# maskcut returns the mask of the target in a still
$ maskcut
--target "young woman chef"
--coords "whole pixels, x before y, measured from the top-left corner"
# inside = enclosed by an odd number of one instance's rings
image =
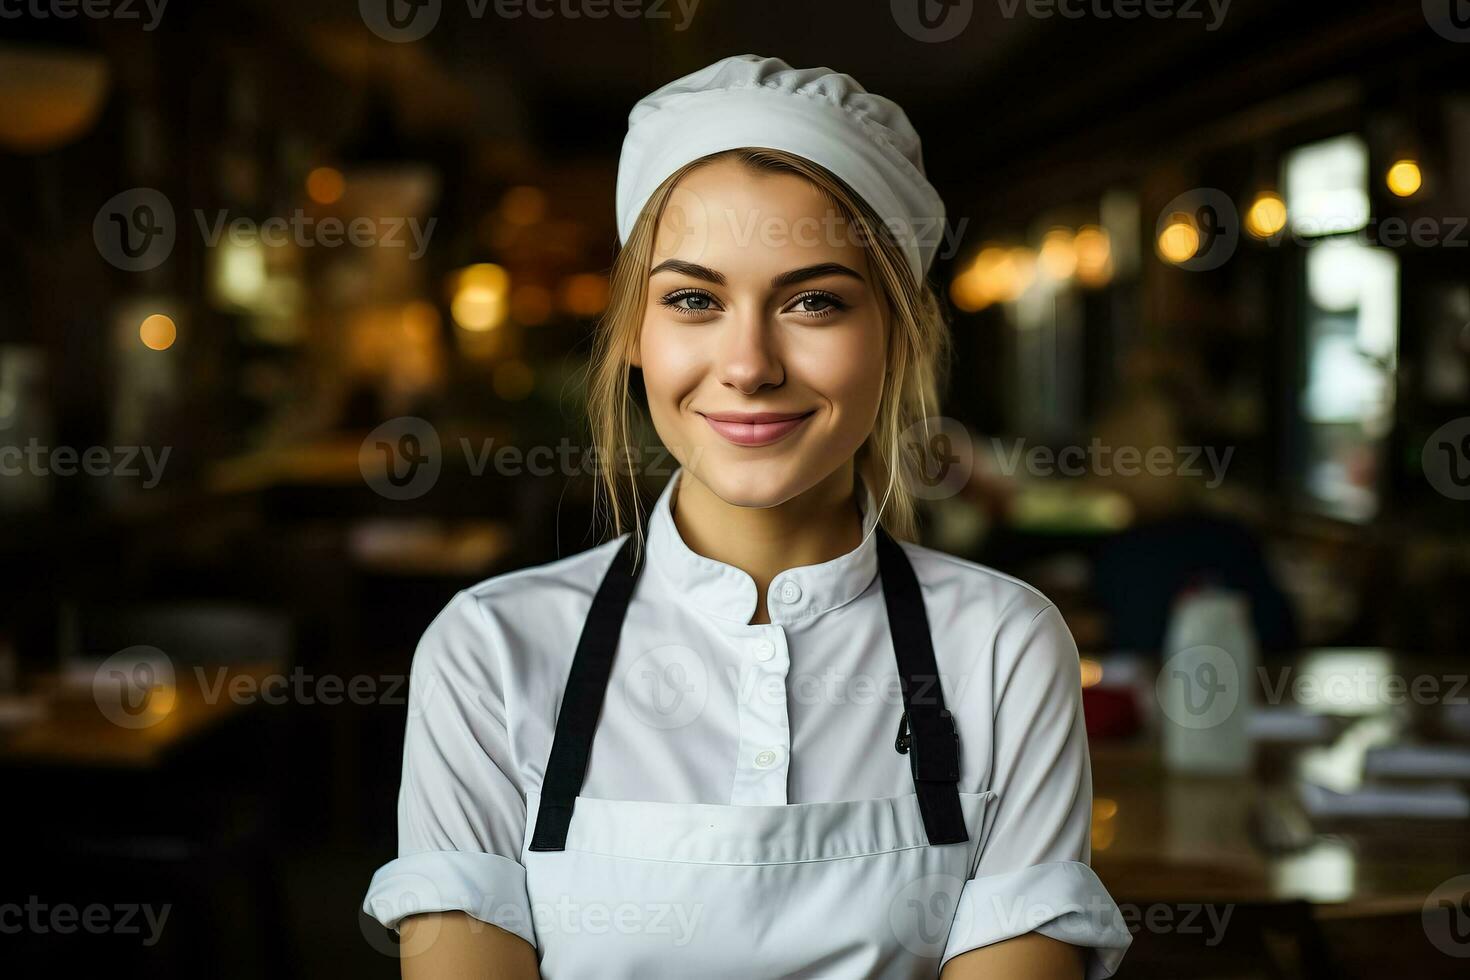
[[[1029,585],[914,542],[916,467],[899,434],[934,415],[948,337],[926,277],[945,211],[924,173],[919,139],[900,107],[839,73],[749,55],[724,59],[656,91],[633,107],[616,180],[620,251],[589,377],[593,440],[618,537],[577,555],[491,578],[458,594],[426,630],[414,660],[398,813],[399,855],[375,874],[363,908],[400,935],[403,976],[529,978],[1061,978],[1110,976],[1131,940],[1118,909],[1088,865],[1092,790],[1075,644],[1056,607]],[[639,368],[653,427],[678,464],[643,526],[634,521],[637,461],[659,458],[632,445],[633,368]]]

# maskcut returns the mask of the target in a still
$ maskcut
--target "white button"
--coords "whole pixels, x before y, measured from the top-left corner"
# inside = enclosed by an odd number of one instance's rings
[[[771,660],[775,652],[775,648],[773,644],[768,641],[762,640],[752,644],[752,653],[758,661],[765,662]]]
[[[776,753],[770,750],[763,750],[756,754],[754,761],[756,766],[763,769],[771,767],[775,762],[777,757]]]
[[[789,604],[797,601],[801,595],[801,588],[793,581],[788,579],[783,582],[780,588],[779,596],[782,601]]]

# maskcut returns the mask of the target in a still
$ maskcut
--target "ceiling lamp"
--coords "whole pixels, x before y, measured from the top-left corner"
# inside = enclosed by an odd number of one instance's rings
[[[80,50],[28,45],[0,44],[0,146],[15,152],[31,154],[47,153],[75,141],[94,125],[111,85],[107,63],[99,56]]]

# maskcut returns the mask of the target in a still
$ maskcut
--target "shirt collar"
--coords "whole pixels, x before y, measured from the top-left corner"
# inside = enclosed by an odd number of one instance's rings
[[[744,570],[696,553],[683,540],[672,517],[672,503],[683,468],[679,466],[665,486],[651,512],[647,540],[647,557],[667,586],[683,600],[714,617],[748,625],[755,612],[758,598],[755,580]],[[771,624],[778,625],[814,617],[853,600],[868,588],[878,571],[877,542],[874,532],[878,515],[871,490],[859,474],[857,479],[859,505],[863,512],[862,541],[853,551],[825,562],[789,568],[776,575],[768,589],[767,606]]]

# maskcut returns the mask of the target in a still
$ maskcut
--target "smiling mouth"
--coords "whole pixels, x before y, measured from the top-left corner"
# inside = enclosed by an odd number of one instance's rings
[[[699,413],[715,432],[732,444],[746,447],[764,446],[780,440],[795,430],[814,414],[813,410],[805,413],[717,413],[711,414]]]

